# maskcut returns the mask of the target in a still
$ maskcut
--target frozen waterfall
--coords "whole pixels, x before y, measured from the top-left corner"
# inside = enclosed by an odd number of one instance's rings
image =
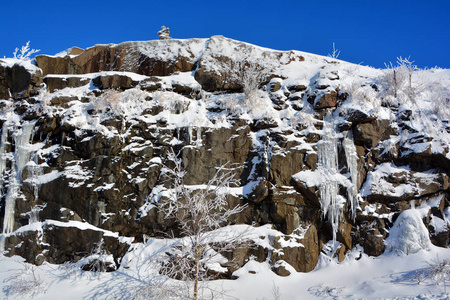
[[[331,113],[328,113],[324,120],[323,135],[323,139],[317,143],[318,149],[318,155],[319,167],[322,168],[323,174],[323,178],[319,187],[320,201],[324,216],[328,214],[328,219],[332,226],[333,232],[333,243],[336,239],[336,235],[343,209],[343,205],[345,202],[339,194],[339,190],[337,178],[338,164],[338,152],[337,137],[334,128]]]
[[[357,158],[356,148],[354,144],[352,132],[350,130],[345,137],[342,144],[344,149],[347,164],[350,175],[351,181],[351,186],[347,187],[348,201],[350,202],[351,210],[352,217],[355,218],[358,205],[357,185],[358,181]]]
[[[3,234],[11,233],[14,229],[14,224],[15,220],[14,216],[15,208],[15,202],[18,195],[21,182],[22,171],[26,164],[30,160],[32,149],[30,143],[35,123],[33,122],[23,123],[22,128],[13,136],[15,145],[15,150],[14,155],[11,159],[12,164],[11,172],[9,178],[9,186],[5,201],[5,211],[3,227]],[[6,164],[4,159],[5,155],[5,145],[7,138],[8,131],[7,128],[3,127],[2,138],[1,137],[2,144],[0,148],[1,161],[0,168],[5,169]]]
[[[347,195],[353,219],[356,214],[356,210],[358,206],[358,197],[357,184],[358,180],[357,159],[356,149],[351,131],[347,133],[342,142],[342,146],[345,153],[346,162],[350,176],[350,180],[343,181],[338,169],[338,136],[335,130],[331,113],[329,111],[324,120],[324,124],[322,138],[317,144],[318,150],[318,157],[319,167],[322,173],[322,179],[319,188],[320,201],[323,215],[327,215],[333,231],[333,243],[336,239],[336,235],[340,222],[346,200],[343,196],[339,195],[339,183],[344,184],[347,188]]]

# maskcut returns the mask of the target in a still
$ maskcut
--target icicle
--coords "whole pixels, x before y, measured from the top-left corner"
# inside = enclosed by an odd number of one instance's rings
[[[30,146],[30,141],[35,123],[34,121],[23,125],[21,130],[14,136],[15,148],[14,158],[12,158],[12,167],[9,182],[9,186],[5,201],[5,211],[3,229],[3,234],[7,234],[12,232],[14,228],[14,224],[15,220],[14,216],[15,210],[15,201],[18,195],[21,181],[21,176],[23,168],[30,159],[32,150]]]
[[[192,126],[188,126],[187,128],[188,138],[187,144],[191,144],[192,142],[192,137],[193,135],[192,130]]]
[[[6,146],[8,134],[8,126],[7,122],[5,122],[2,127],[1,143],[0,148],[0,169],[1,183],[3,183],[3,178],[2,176],[4,172],[6,169]],[[0,187],[0,193],[1,191],[1,185]],[[1,193],[0,195],[1,197]]]
[[[324,125],[323,132],[324,132],[322,140],[318,142],[318,157],[320,165],[325,169],[329,170],[331,172],[336,173],[338,168],[338,157],[337,138],[333,129],[332,121],[330,113],[328,114],[324,121]]]
[[[3,227],[3,234],[7,234],[12,232],[14,227],[15,217],[14,219],[15,207],[15,200],[16,200],[19,188],[19,183],[17,177],[16,169],[12,168],[10,177],[10,181],[8,190],[5,201],[5,211]]]
[[[196,144],[197,146],[201,146],[202,142],[201,133],[201,127],[197,127],[196,130],[197,128],[196,135]]]
[[[318,156],[319,166],[324,173],[323,176],[323,180],[319,187],[320,201],[324,216],[328,214],[328,219],[332,226],[333,232],[333,243],[335,242],[341,214],[342,214],[343,204],[342,197],[338,195],[339,190],[336,176],[338,168],[338,161],[337,138],[334,131],[332,121],[332,117],[330,112],[329,112],[324,120],[323,139],[317,143],[318,149]]]
[[[17,176],[20,177],[23,169],[26,164],[30,159],[31,154],[32,150],[30,146],[30,139],[32,135],[35,123],[36,122],[30,122],[32,123],[27,123],[22,126],[21,134],[16,135],[14,140],[15,142],[15,156],[16,162]]]
[[[351,180],[352,186],[347,188],[348,198],[349,203],[350,201],[352,217],[355,218],[356,214],[356,210],[358,206],[357,187],[358,180],[357,157],[356,148],[354,144],[352,132],[349,131],[343,141],[343,146],[346,158],[347,165],[350,173]]]
[[[3,183],[3,174],[6,169],[6,146],[8,134],[8,126],[7,122],[4,122],[2,128],[2,133],[0,143],[1,141],[0,150],[0,199],[3,195],[2,196]],[[4,218],[4,222],[2,235],[0,238],[0,251],[3,251],[4,249],[5,244],[4,239],[5,227],[8,223],[8,227],[10,222],[9,220],[5,222],[5,218]],[[11,209],[10,207],[5,207],[5,217],[7,215],[6,211]]]
[[[39,215],[42,210],[46,207],[46,203],[45,205],[39,205],[33,206],[29,214],[30,218],[29,220],[29,224],[31,224],[36,223],[40,221],[39,219]]]
[[[38,199],[38,194],[40,187],[39,176],[41,176],[43,172],[41,167],[38,163],[38,157],[36,154],[34,160],[29,162],[28,165],[28,177],[27,181],[31,184],[31,187],[33,191],[34,201],[36,202]]]

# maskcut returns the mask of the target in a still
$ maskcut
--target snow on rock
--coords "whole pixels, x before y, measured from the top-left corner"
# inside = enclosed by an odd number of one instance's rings
[[[380,199],[381,198],[387,201],[395,201],[416,198],[425,195],[435,193],[445,188],[446,175],[436,173],[432,171],[426,172],[416,172],[412,171],[406,166],[398,167],[391,163],[384,163],[377,166],[374,171],[368,172],[367,179],[361,189],[361,196],[366,197],[369,199],[376,198]]]
[[[390,230],[389,232],[389,236],[386,240],[386,252],[390,252],[399,255],[407,255],[416,253],[422,250],[430,250],[431,244],[428,231],[422,220],[423,216],[420,210],[410,209],[401,213]]]

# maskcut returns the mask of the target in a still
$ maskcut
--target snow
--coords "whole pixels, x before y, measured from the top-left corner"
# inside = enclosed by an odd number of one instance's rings
[[[384,163],[377,166],[374,171],[370,171],[367,176],[367,178],[360,191],[361,196],[365,197],[372,194],[379,194],[392,197],[400,197],[405,194],[420,195],[423,190],[417,183],[418,182],[425,184],[429,184],[437,181],[439,174],[435,174],[430,172],[415,172],[412,177],[409,175],[410,168],[407,166],[402,166],[398,167],[391,163]],[[386,179],[393,175],[400,177],[404,181],[395,185]]]
[[[409,210],[403,211],[393,225],[389,232],[389,236],[386,240],[386,253],[394,253],[400,255],[405,255],[417,253],[421,250],[429,250],[431,247],[431,243],[428,231],[422,220],[423,215],[420,210],[410,209]]]
[[[19,65],[23,67],[32,74],[36,73],[36,72],[40,71],[40,67],[39,69],[35,64],[33,60],[25,60],[13,58],[1,58],[0,61],[0,65],[4,67],[8,67],[11,68],[15,65]]]
[[[291,276],[281,277],[273,273],[267,262],[258,262],[251,259],[240,269],[234,273],[236,280],[216,280],[208,283],[208,290],[217,290],[214,299],[228,299],[233,296],[242,299],[251,299],[272,298],[274,290],[278,290],[282,299],[388,299],[445,299],[444,287],[432,281],[419,281],[418,274],[427,270],[427,263],[437,259],[441,260],[450,259],[450,252],[446,249],[430,246],[429,250],[422,250],[406,256],[399,256],[387,253],[375,258],[365,255],[358,247],[349,253],[343,262],[339,263],[335,260],[322,254],[320,266],[310,273],[298,273],[291,268]],[[63,293],[66,299],[91,299],[128,298],[146,287],[147,284],[165,282],[165,287],[181,288],[175,280],[160,278],[153,268],[152,257],[162,254],[173,242],[168,239],[155,239],[149,238],[143,243],[133,245],[133,250],[124,257],[118,270],[111,273],[94,273],[81,271],[67,264],[58,266],[46,263],[34,268],[42,283],[39,291],[33,299],[60,299]],[[12,287],[11,274],[21,273],[26,277],[28,273],[23,272],[28,265],[19,257],[6,258],[0,255],[0,285],[4,294]],[[254,236],[270,234],[273,230],[266,226],[255,230]],[[79,222],[69,224],[79,226]],[[222,298],[219,292],[225,292]],[[23,295],[19,298],[29,298]]]

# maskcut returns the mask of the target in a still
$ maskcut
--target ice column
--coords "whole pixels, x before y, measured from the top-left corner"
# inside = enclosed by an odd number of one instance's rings
[[[346,160],[350,175],[351,179],[351,186],[347,188],[348,200],[350,202],[352,217],[355,218],[356,214],[356,210],[358,206],[357,187],[358,180],[357,157],[356,148],[354,144],[352,132],[349,131],[343,141],[343,146],[346,158]]]
[[[201,146],[202,142],[201,133],[201,127],[197,127],[196,136],[196,144],[197,146]]]
[[[333,232],[333,243],[336,239],[336,236],[343,207],[342,197],[338,195],[339,189],[336,175],[338,168],[338,157],[337,138],[333,126],[331,113],[329,112],[324,120],[323,135],[323,139],[318,142],[318,160],[323,173],[322,183],[319,186],[320,201],[324,216],[328,214],[328,219],[332,226]]]
[[[38,161],[38,157],[36,154],[35,158],[28,163],[28,177],[27,181],[31,184],[31,187],[33,191],[34,201],[36,202],[38,199],[38,194],[40,186],[39,177],[43,174],[41,166],[39,166]]]
[[[13,166],[11,170],[9,186],[5,201],[5,212],[3,228],[3,234],[7,234],[12,232],[14,227],[14,223],[15,201],[18,195],[22,171],[25,165],[30,159],[31,152],[30,139],[34,128],[35,122],[25,123],[20,131],[14,136],[15,146],[15,150],[14,157],[12,161]]]
[[[0,189],[0,197],[1,195],[1,187],[3,184],[3,172],[5,171],[6,167],[6,146],[8,134],[8,126],[7,122],[5,122],[2,127],[1,143],[0,148],[0,180],[1,184]]]

